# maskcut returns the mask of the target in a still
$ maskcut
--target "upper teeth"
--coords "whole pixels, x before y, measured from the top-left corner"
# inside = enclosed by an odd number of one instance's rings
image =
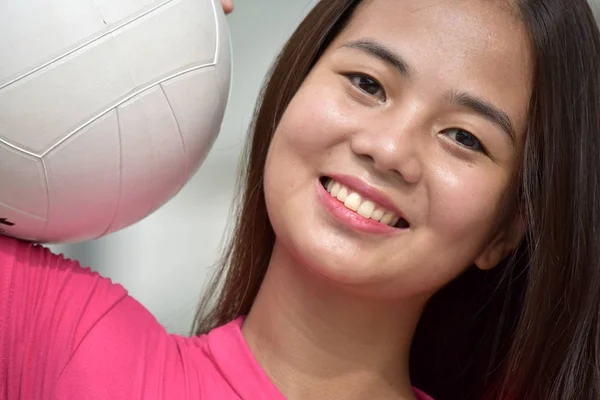
[[[375,203],[369,200],[363,199],[358,193],[350,191],[347,187],[331,179],[329,179],[326,184],[326,189],[330,194],[341,202],[349,209],[364,217],[380,222],[387,225],[395,226],[401,218],[392,212],[387,210]]]

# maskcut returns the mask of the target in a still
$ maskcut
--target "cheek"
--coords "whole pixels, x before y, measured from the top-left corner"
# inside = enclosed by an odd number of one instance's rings
[[[499,208],[503,192],[508,183],[504,174],[491,168],[487,168],[479,166],[467,167],[461,168],[440,168],[432,172],[432,181],[436,183],[430,186],[428,218],[429,226],[434,230],[436,235],[444,240],[453,242],[464,241],[468,243],[465,247],[474,248],[480,248],[494,225]]]
[[[350,111],[350,105],[346,95],[333,84],[321,82],[321,78],[318,76],[307,79],[288,106],[276,131],[274,139],[281,148],[286,148],[290,155],[306,157],[313,155],[321,156],[333,146],[345,140],[357,124],[355,114]]]
[[[270,144],[265,166],[264,185],[265,194],[270,217],[274,226],[280,226],[279,218],[299,212],[297,201],[301,189],[309,179],[313,179],[318,166],[316,162],[318,154],[322,152],[326,141],[324,133],[328,130],[325,123],[327,112],[322,102],[315,102],[315,94],[303,86],[293,98],[283,115]]]

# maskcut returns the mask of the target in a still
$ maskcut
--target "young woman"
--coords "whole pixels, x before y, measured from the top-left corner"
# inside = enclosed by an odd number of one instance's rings
[[[322,0],[303,21],[282,52],[262,93],[240,186],[241,193],[236,228],[214,284],[200,310],[194,338],[171,337],[124,289],[43,249],[9,239],[0,240],[0,396],[11,399],[429,399],[427,394],[437,399],[595,399],[600,397],[598,346],[600,299],[600,162],[600,35],[585,0],[448,0]]]

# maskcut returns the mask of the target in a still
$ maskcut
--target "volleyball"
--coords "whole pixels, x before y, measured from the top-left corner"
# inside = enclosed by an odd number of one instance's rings
[[[150,215],[177,194],[203,163],[220,130],[230,90],[231,70],[231,51],[228,25],[218,0],[7,0],[0,3],[0,165],[0,234],[42,243],[71,243],[98,238],[131,225]]]

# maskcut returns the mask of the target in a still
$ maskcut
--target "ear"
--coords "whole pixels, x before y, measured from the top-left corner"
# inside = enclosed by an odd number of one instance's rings
[[[521,214],[519,212],[510,225],[497,234],[475,261],[475,265],[482,270],[489,270],[497,266],[500,262],[514,251],[521,241],[525,233],[524,221]]]

